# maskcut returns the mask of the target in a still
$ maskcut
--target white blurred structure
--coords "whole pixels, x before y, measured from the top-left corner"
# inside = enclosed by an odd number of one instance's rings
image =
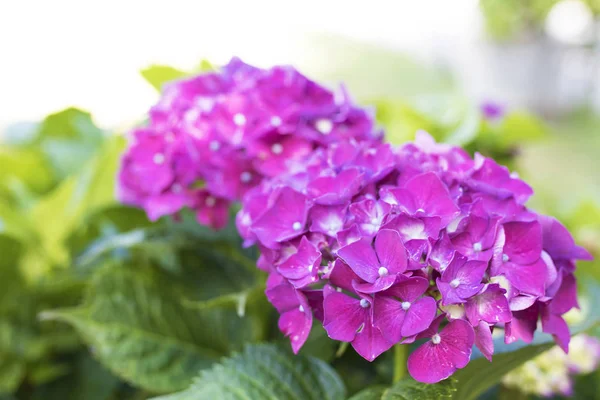
[[[140,69],[154,63],[170,64],[182,68],[192,68],[202,57],[219,64],[236,54],[249,62],[265,66],[277,63],[291,63],[311,67],[311,72],[332,67],[328,54],[318,51],[319,44],[306,39],[315,33],[330,33],[399,50],[430,65],[451,69],[459,79],[459,86],[469,95],[477,99],[496,99],[507,103],[532,107],[545,111],[577,102],[590,85],[590,77],[597,73],[596,52],[538,41],[507,46],[492,45],[483,38],[477,0],[362,1],[320,0],[291,1],[271,0],[241,1],[174,1],[140,0],[118,1],[63,0],[22,0],[18,1],[0,1],[0,128],[19,120],[35,120],[48,113],[73,104],[91,111],[103,126],[123,127],[138,119],[156,99],[156,92],[137,74]],[[555,18],[553,25],[560,27],[571,22]],[[348,60],[355,58],[349,49]]]

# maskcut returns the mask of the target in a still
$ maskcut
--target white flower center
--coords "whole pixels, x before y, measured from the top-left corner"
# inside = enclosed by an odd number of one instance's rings
[[[214,197],[210,196],[208,196],[205,200],[205,202],[206,206],[211,207],[213,207],[216,203],[216,199]]]
[[[333,124],[331,120],[327,119],[320,119],[316,121],[315,126],[318,131],[323,135],[327,135],[331,132],[333,128]]]
[[[282,153],[283,151],[283,147],[280,143],[276,143],[272,145],[271,149],[272,153],[278,155]]]
[[[367,308],[371,305],[370,304],[366,299],[361,299],[360,302],[360,306],[363,308]]]
[[[295,222],[294,222],[292,226],[293,230],[298,231],[302,228],[302,226],[301,222],[297,222],[299,221]]]
[[[377,218],[373,217],[370,222],[373,225],[378,225],[379,222]]]
[[[212,151],[216,151],[220,149],[220,145],[221,146],[219,142],[215,140],[212,140],[209,145],[209,149]]]
[[[272,126],[277,127],[281,125],[282,121],[280,117],[278,116],[272,116],[270,120],[270,122]]]
[[[153,157],[153,162],[158,165],[164,164],[165,158],[164,154],[160,153],[156,153]]]
[[[251,181],[252,177],[252,175],[250,172],[246,171],[245,171],[240,174],[240,179],[243,183],[247,183]]]
[[[382,277],[388,274],[388,270],[387,268],[382,266],[383,267],[379,267],[378,272],[379,276]]]
[[[246,121],[246,117],[242,114],[240,113],[236,113],[233,117],[233,122],[238,126],[240,126],[245,125]]]
[[[305,311],[303,306],[301,304],[299,307],[299,311],[302,312],[304,312]]]
[[[401,306],[404,311],[408,310],[411,306],[411,303],[406,301],[401,303]]]
[[[478,242],[473,244],[473,249],[475,252],[479,252],[482,251],[482,244]]]
[[[457,288],[461,283],[459,279],[454,279],[450,282],[450,286],[453,288]]]
[[[504,262],[508,262],[509,260],[509,256],[507,254],[503,254],[502,257],[502,261]]]
[[[437,333],[433,335],[431,341],[432,339],[433,344],[437,344],[436,345],[440,343],[441,342],[441,338],[439,334],[438,335]]]

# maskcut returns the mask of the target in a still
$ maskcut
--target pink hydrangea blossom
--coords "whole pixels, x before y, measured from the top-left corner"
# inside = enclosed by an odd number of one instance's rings
[[[307,337],[312,318],[321,320],[330,338],[350,343],[361,356],[371,361],[395,344],[428,339],[409,356],[408,370],[415,379],[429,383],[440,381],[468,364],[474,345],[491,361],[493,357],[492,329],[503,329],[507,344],[516,340],[531,341],[540,320],[543,332],[554,335],[556,342],[566,349],[570,336],[562,315],[577,305],[574,271],[576,259],[590,259],[589,253],[575,244],[569,232],[554,218],[539,215],[524,206],[533,190],[517,176],[491,159],[478,155],[472,158],[461,148],[435,143],[429,135],[420,131],[415,142],[396,147],[371,141],[350,140],[315,149],[304,161],[246,191],[242,209],[237,216],[237,225],[246,245],[257,244],[262,253],[258,266],[269,273],[269,281],[286,286],[275,295],[271,283],[267,292],[269,299],[281,313],[280,328],[291,338],[293,350],[297,353]],[[321,301],[307,302],[306,293]]]
[[[150,110],[147,125],[131,132],[128,149],[123,157],[118,182],[119,197],[125,203],[139,206],[146,211],[150,219],[155,220],[165,215],[175,215],[185,207],[195,211],[199,223],[220,229],[228,222],[230,204],[239,200],[249,190],[257,185],[266,177],[278,176],[301,162],[315,150],[335,143],[351,140],[381,140],[381,132],[374,129],[373,113],[354,104],[343,89],[334,92],[310,80],[291,67],[279,66],[268,69],[258,69],[235,58],[217,72],[206,73],[170,83],[165,88],[158,103]],[[330,194],[323,192],[323,204],[327,203],[327,197],[337,196],[338,187],[332,186]],[[329,183],[325,181],[314,185],[317,191],[327,187]],[[336,178],[339,185],[349,177],[345,174]]]

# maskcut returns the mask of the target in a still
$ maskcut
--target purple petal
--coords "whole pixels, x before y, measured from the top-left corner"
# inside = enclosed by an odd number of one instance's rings
[[[335,286],[344,289],[348,291],[354,291],[352,282],[360,279],[349,266],[340,259],[336,259],[334,262],[332,271],[331,272],[329,278],[330,283]]]
[[[324,311],[324,318],[323,325],[330,338],[341,341],[350,342],[354,340],[357,331],[365,321],[370,320],[369,315],[370,309],[361,307],[360,300],[338,292],[333,292],[325,296],[323,305]]]
[[[306,341],[310,333],[313,318],[310,310],[301,310],[298,308],[282,313],[278,322],[278,327],[285,336],[290,338],[292,348],[294,353],[297,354],[300,349]]]
[[[352,286],[355,292],[366,294],[371,294],[381,292],[386,290],[390,288],[397,280],[397,276],[393,275],[385,275],[376,279],[376,281],[372,283],[362,283],[355,281],[352,282]]]
[[[364,178],[362,172],[356,168],[351,168],[341,172],[336,176],[326,176],[315,179],[307,186],[307,193],[313,198],[317,204],[332,205],[345,203],[358,193],[362,184]]]
[[[357,333],[352,343],[353,348],[365,359],[369,361],[372,361],[382,353],[389,349],[393,346],[393,343],[388,342],[378,329],[371,324],[371,319],[369,318]]]
[[[399,301],[387,296],[379,295],[374,298],[374,303],[373,318],[375,326],[379,329],[385,338],[392,343],[398,343],[402,337],[402,327],[406,313]]]
[[[373,283],[380,277],[378,272],[380,265],[377,256],[368,239],[363,239],[345,246],[338,250],[338,256],[343,259],[354,272],[365,281]]]
[[[565,227],[557,220],[555,218],[541,215],[539,216],[539,220],[542,225],[543,237],[543,248],[551,255],[553,259],[573,259],[592,260],[593,258],[590,253],[586,250],[576,245],[574,239]]]
[[[505,323],[510,321],[512,317],[507,298],[505,296],[505,290],[496,284],[489,284],[484,292],[470,298],[465,305],[466,315],[472,325],[476,326],[480,321],[484,321],[490,324]]]
[[[311,223],[309,231],[314,232],[318,232],[334,237],[341,231],[343,230],[346,217],[346,205],[329,206],[315,205],[310,211],[310,217]]]
[[[494,352],[494,344],[491,330],[489,325],[481,320],[478,325],[474,327],[475,335],[475,345],[488,360],[492,363],[492,356]]]
[[[408,370],[411,376],[416,380],[425,383],[436,383],[447,378],[453,374],[458,368],[462,368],[468,364],[471,355],[471,351],[474,341],[474,333],[473,329],[467,322],[460,320],[454,320],[447,325],[439,334],[439,343],[435,344],[432,340],[427,342],[413,352],[408,359]]]
[[[278,272],[284,277],[288,279],[297,288],[305,286],[317,280],[317,275],[321,260],[321,252],[304,236],[303,236],[297,249],[297,252],[293,254],[277,267]]]
[[[505,237],[505,243],[503,251],[512,262],[519,264],[530,264],[538,260],[541,255],[542,249],[542,229],[540,224],[536,221],[530,222],[510,222],[503,225]]]
[[[293,238],[303,233],[306,222],[308,209],[306,196],[287,187],[282,189],[272,206],[253,223],[252,228],[257,237],[263,245],[272,248],[276,248],[279,242]]]
[[[398,233],[394,231],[386,229],[382,229],[377,235],[375,239],[375,247],[378,258],[380,262],[380,272],[382,267],[386,269],[385,274],[399,274],[404,272],[407,267],[407,263],[406,250]]]
[[[547,278],[547,267],[543,260],[539,257],[538,261],[528,265],[521,265],[510,262],[504,263],[502,270],[503,273],[512,285],[521,292],[535,296],[543,296],[545,291],[545,285]]]
[[[537,326],[538,317],[539,315],[538,308],[534,305],[528,309],[520,311],[516,311],[511,314],[513,314],[511,322],[507,323],[505,327],[505,343],[508,344],[520,339],[527,343],[531,343]]]
[[[542,311],[542,328],[543,332],[547,333],[552,334],[554,338],[556,343],[562,348],[565,353],[568,353],[569,348],[569,344],[571,337],[568,326],[565,321],[561,316],[553,314],[547,310]]]
[[[363,234],[366,235],[373,236],[378,231],[391,208],[389,204],[382,201],[378,201],[371,199],[367,199],[350,205],[350,213],[354,218],[355,222]]]
[[[458,208],[451,198],[447,188],[436,174],[432,172],[429,172],[416,176],[406,183],[405,189],[412,195],[415,209],[407,209],[407,212],[414,214],[422,210],[423,214],[429,216],[437,216],[441,218],[442,226],[445,226],[457,216],[459,212]],[[399,207],[403,207],[402,202]]]
[[[549,304],[550,313],[562,315],[573,308],[579,308],[577,297],[577,287],[576,280],[573,274],[568,274],[563,276],[561,285],[553,299]]]
[[[437,311],[437,306],[436,301],[431,297],[427,296],[418,300],[410,306],[404,319],[404,322],[402,326],[402,336],[407,337],[415,335],[426,330],[430,326],[436,315]]]
[[[416,277],[404,278],[397,284],[386,292],[386,295],[391,295],[398,298],[403,301],[413,302],[425,293],[425,292],[429,287],[429,281],[425,278],[417,276]]]

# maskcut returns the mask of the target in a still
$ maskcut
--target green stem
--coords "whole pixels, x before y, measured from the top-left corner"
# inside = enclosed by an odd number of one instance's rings
[[[408,349],[408,345],[396,344],[394,347],[394,362],[393,383],[400,381],[407,373],[407,365]]]

